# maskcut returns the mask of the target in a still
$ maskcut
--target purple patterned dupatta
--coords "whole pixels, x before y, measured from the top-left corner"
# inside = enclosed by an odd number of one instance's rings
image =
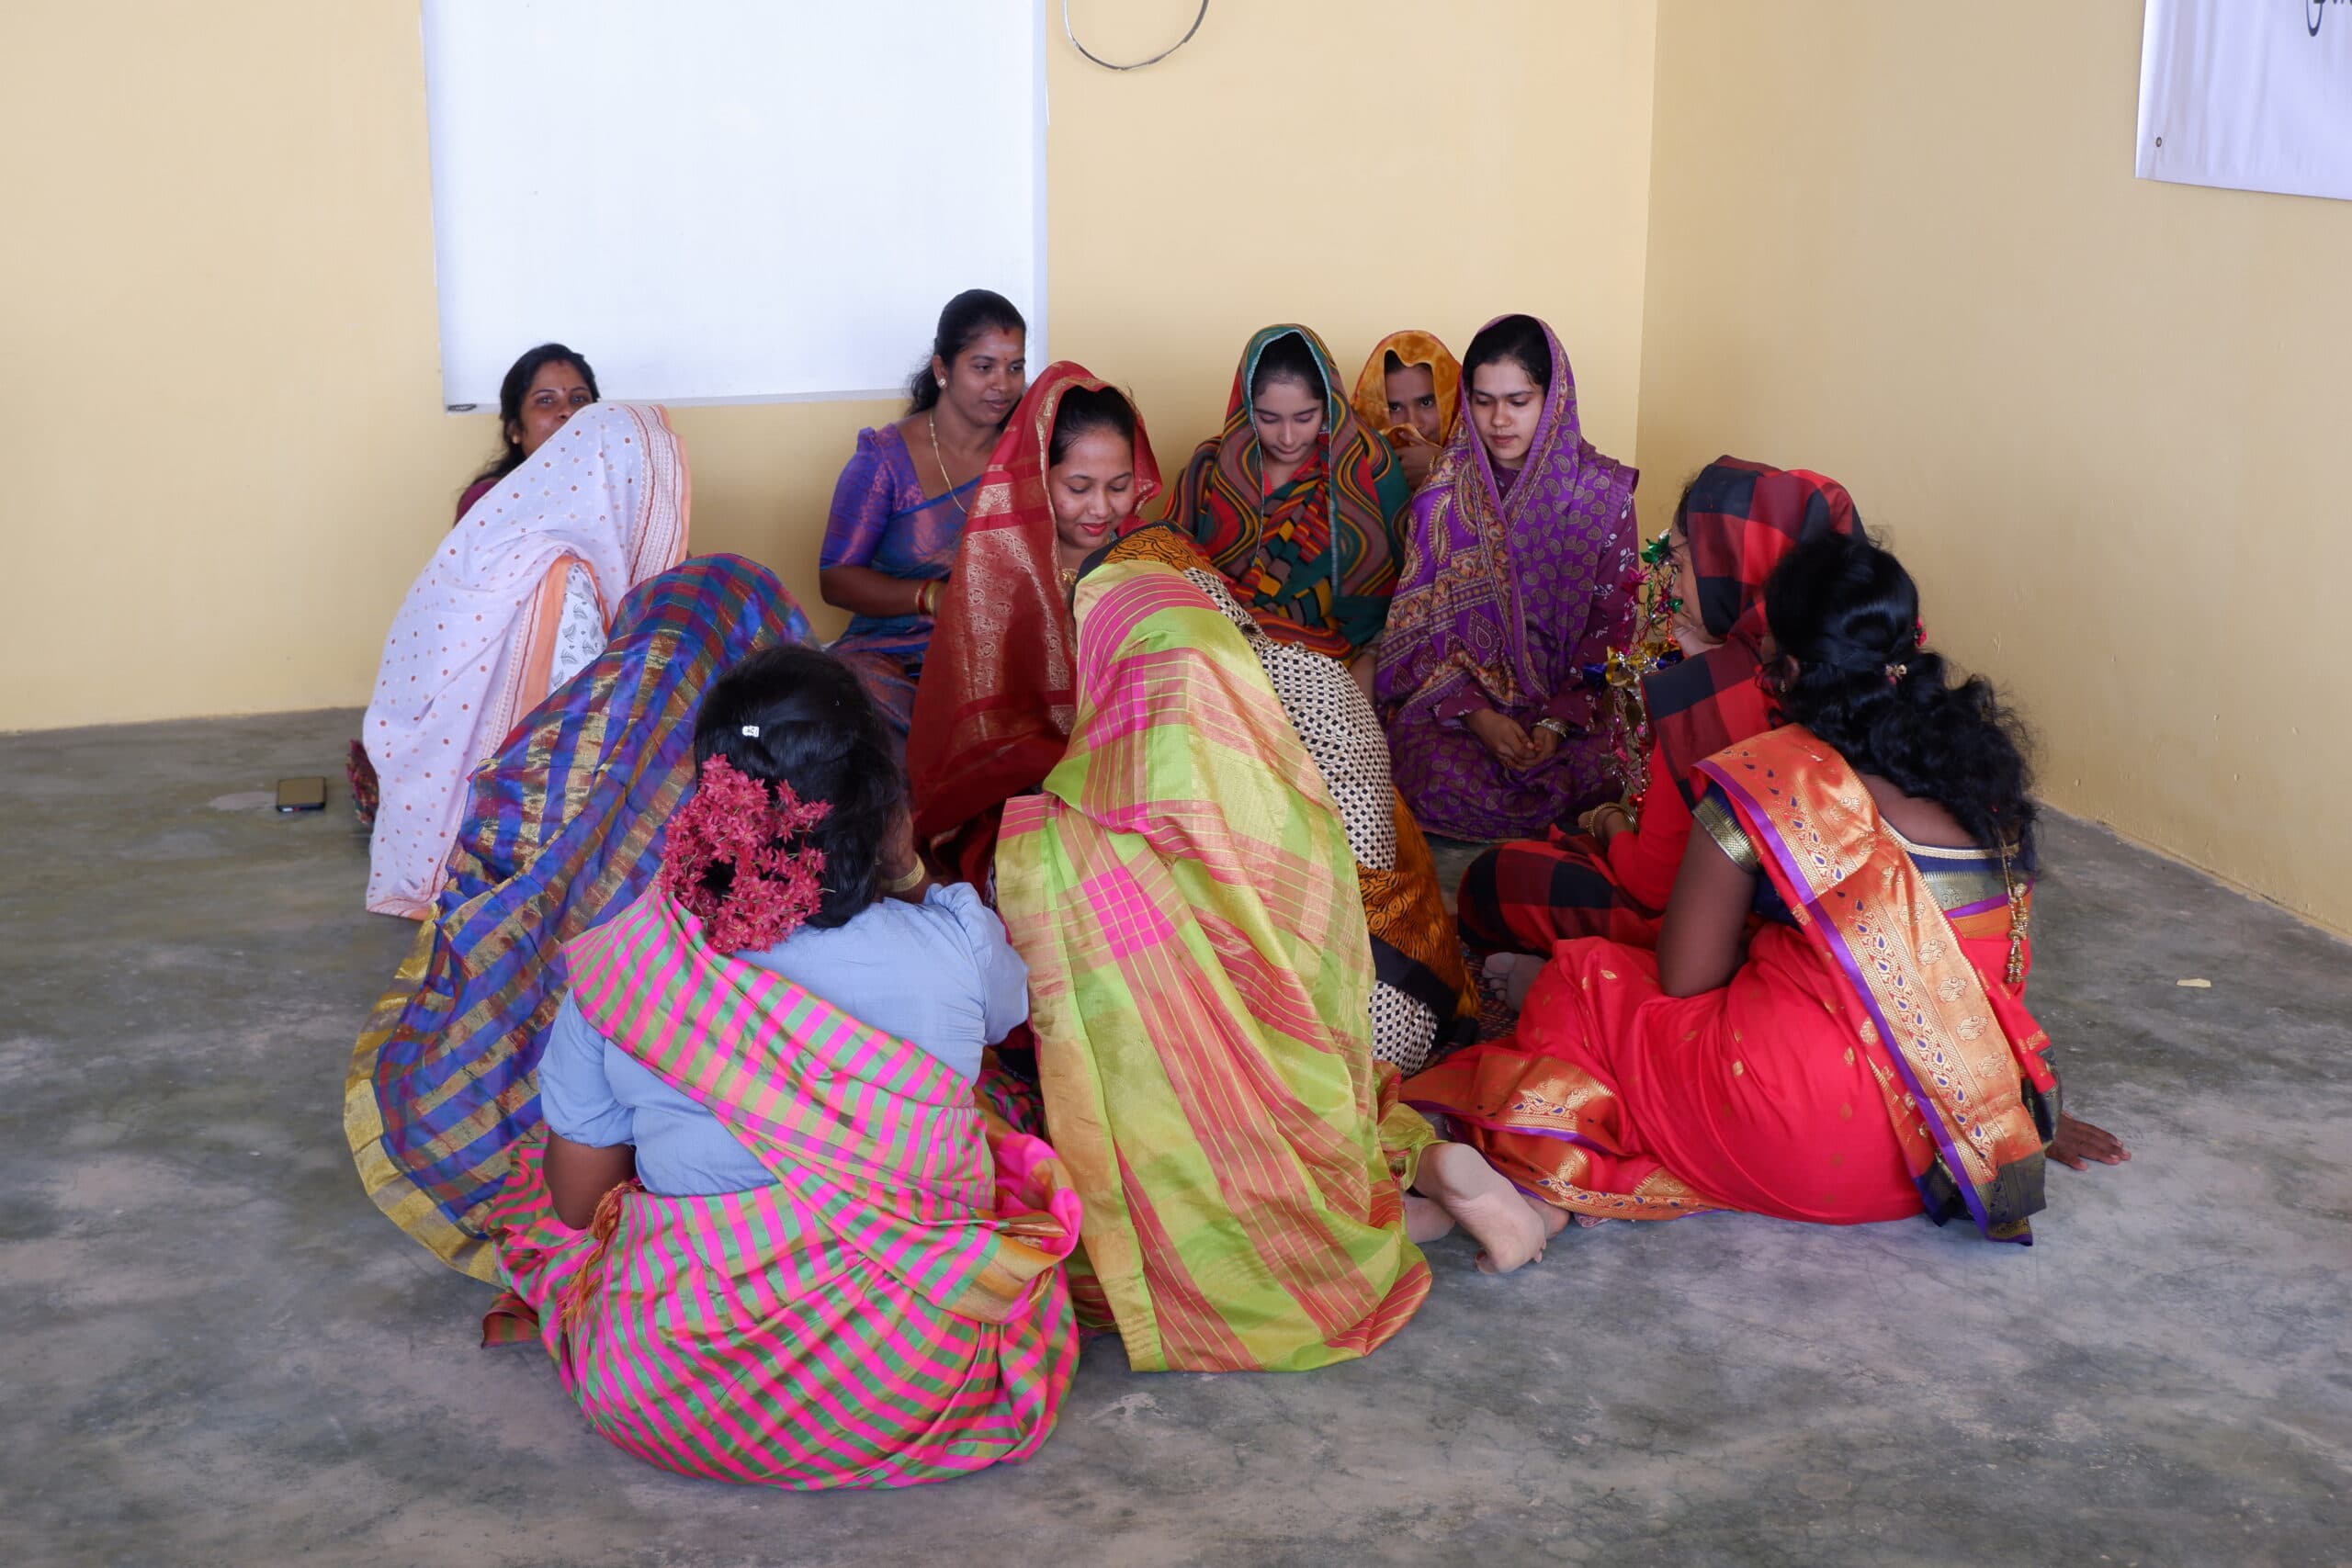
[[[1506,492],[1468,416],[1460,421],[1414,502],[1405,567],[1380,646],[1377,693],[1398,750],[1398,781],[1430,829],[1469,838],[1533,831],[1549,819],[1536,783],[1547,773],[1563,773],[1549,792],[1566,797],[1589,791],[1587,747],[1563,744],[1552,762],[1509,779],[1459,721],[1471,709],[1488,705],[1527,724],[1555,716],[1576,732],[1589,726],[1595,709],[1582,670],[1625,638],[1633,608],[1637,542],[1631,507],[1638,470],[1600,453],[1582,437],[1572,369],[1557,338],[1546,325],[1552,376],[1526,463]],[[1425,728],[1448,743],[1408,746],[1400,730]],[[1416,789],[1406,773],[1424,763],[1445,777]]]
[[[1414,502],[1406,577],[1394,596],[1379,663],[1379,694],[1384,703],[1403,703],[1475,680],[1494,707],[1509,711],[1541,709],[1558,689],[1577,683],[1580,637],[1603,601],[1626,598],[1626,564],[1615,560],[1638,471],[1598,452],[1581,434],[1573,372],[1555,333],[1544,326],[1553,375],[1528,460],[1506,495],[1469,418],[1461,419]]]

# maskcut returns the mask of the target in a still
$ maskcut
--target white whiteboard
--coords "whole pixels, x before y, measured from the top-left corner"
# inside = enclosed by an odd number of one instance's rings
[[[993,288],[1031,320],[1030,362],[1043,363],[1044,81],[1042,0],[423,0],[424,37],[444,389],[447,404],[495,406],[499,381],[518,353],[544,340],[563,341],[591,359],[605,396],[666,402],[861,396],[900,390],[927,353],[941,306],[965,288]]]

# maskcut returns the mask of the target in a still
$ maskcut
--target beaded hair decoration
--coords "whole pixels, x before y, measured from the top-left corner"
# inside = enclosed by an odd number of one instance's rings
[[[695,791],[670,823],[660,880],[661,888],[702,922],[706,939],[717,952],[736,953],[770,948],[804,924],[821,904],[826,854],[800,841],[831,809],[829,802],[802,803],[787,783],[770,786],[737,770],[723,757],[712,756],[702,765]],[[707,885],[708,873],[722,863],[732,869],[725,894],[714,893]]]

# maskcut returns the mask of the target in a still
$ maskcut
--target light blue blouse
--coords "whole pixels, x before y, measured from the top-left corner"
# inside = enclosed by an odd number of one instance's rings
[[[803,928],[770,950],[738,956],[780,975],[872,1028],[906,1039],[967,1081],[977,1078],[982,1051],[1027,1018],[1026,967],[1007,941],[1001,923],[967,884],[933,885],[922,905],[886,897],[832,931]],[[541,1106],[550,1130],[575,1143],[602,1148],[633,1143],[639,1179],[654,1194],[679,1196],[746,1190],[770,1185],[774,1176],[714,1115],[596,1032],[567,995],[557,1016],[538,1069]]]

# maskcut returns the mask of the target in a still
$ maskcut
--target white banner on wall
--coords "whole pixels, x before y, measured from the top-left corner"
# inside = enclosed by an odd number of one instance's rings
[[[942,304],[973,286],[1000,290],[1030,318],[1030,363],[1044,364],[1043,8],[1033,0],[424,0],[423,28],[445,400],[452,409],[496,403],[501,377],[520,350],[554,338],[588,356],[607,396],[669,402],[897,395],[926,355]]]
[[[2352,200],[2352,0],[2145,0],[2136,172],[2143,178]]]

